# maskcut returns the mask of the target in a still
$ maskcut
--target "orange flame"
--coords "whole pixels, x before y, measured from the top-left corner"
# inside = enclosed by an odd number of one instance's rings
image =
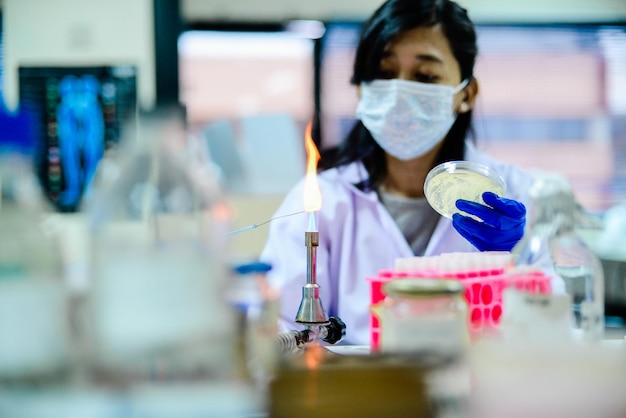
[[[317,169],[317,164],[320,158],[320,154],[311,137],[312,123],[309,122],[306,129],[305,136],[305,146],[307,154],[307,167],[304,188],[304,210],[307,212],[319,211],[321,208],[322,200],[316,173]]]

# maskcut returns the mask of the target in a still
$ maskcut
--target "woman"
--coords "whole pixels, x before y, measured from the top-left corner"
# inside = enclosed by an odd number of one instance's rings
[[[517,168],[494,160],[479,152],[466,138],[470,130],[472,109],[479,88],[473,72],[477,49],[474,27],[465,10],[450,0],[387,0],[363,26],[356,54],[352,82],[358,89],[357,123],[341,145],[331,167],[317,175],[323,201],[316,223],[319,233],[316,276],[321,299],[328,315],[340,317],[347,325],[345,343],[366,345],[369,341],[369,284],[365,278],[377,275],[378,270],[393,267],[396,258],[456,252],[499,250],[509,251],[524,233],[526,193],[532,182],[531,176]],[[424,199],[424,183],[427,173],[439,163],[452,160],[467,160],[487,165],[501,174],[507,183],[507,199],[490,194],[483,196],[487,206],[458,200],[457,207],[484,220],[479,222],[465,216],[455,215],[452,220],[439,216]],[[274,265],[268,280],[281,291],[281,317],[287,329],[298,329],[294,323],[306,278],[306,250],[304,246],[304,233],[308,224],[308,213],[274,220],[261,259]],[[302,181],[286,197],[277,214],[292,213],[302,208],[303,186]]]

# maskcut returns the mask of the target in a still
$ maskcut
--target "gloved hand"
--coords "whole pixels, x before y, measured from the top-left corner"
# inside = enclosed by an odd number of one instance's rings
[[[517,201],[500,197],[491,192],[486,192],[482,195],[485,205],[461,199],[456,201],[456,207],[460,210],[480,218],[482,222],[467,216],[456,213],[452,216],[452,224],[460,234],[481,251],[510,251],[522,237],[524,232],[526,209],[524,205]]]

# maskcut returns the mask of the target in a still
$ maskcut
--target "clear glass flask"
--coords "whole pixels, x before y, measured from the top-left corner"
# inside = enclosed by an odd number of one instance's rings
[[[216,380],[232,377],[234,370],[234,319],[225,297],[227,276],[225,235],[228,227],[229,214],[200,146],[186,131],[184,109],[171,104],[142,114],[126,129],[127,135],[114,156],[105,158],[99,167],[91,197],[87,203],[92,247],[92,280],[87,303],[84,327],[90,368],[98,380],[107,382]]]
[[[68,303],[68,292],[63,279],[62,255],[55,235],[58,219],[44,199],[44,195],[36,179],[31,159],[15,155],[1,155],[0,160],[0,387],[60,384],[68,379],[72,364],[72,339]]]
[[[587,214],[576,201],[567,181],[558,175],[541,174],[530,191],[533,204],[528,227],[526,234],[513,250],[514,262],[516,266],[525,266],[532,265],[551,270],[561,282],[557,281],[553,284],[553,289],[558,292],[562,288],[572,297],[572,319],[574,328],[580,330],[583,341],[600,341],[604,334],[604,278],[602,266],[598,257],[584,242],[577,233],[578,228],[601,228],[600,221]]]

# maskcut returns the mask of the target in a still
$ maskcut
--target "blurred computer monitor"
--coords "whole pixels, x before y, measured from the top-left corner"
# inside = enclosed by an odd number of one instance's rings
[[[37,173],[47,197],[57,210],[64,212],[72,212],[79,209],[82,197],[103,155],[119,141],[124,122],[136,109],[136,82],[137,72],[134,66],[118,65],[113,66],[75,67],[41,66],[19,68],[19,107],[28,110],[33,121],[34,137],[34,155]]]

